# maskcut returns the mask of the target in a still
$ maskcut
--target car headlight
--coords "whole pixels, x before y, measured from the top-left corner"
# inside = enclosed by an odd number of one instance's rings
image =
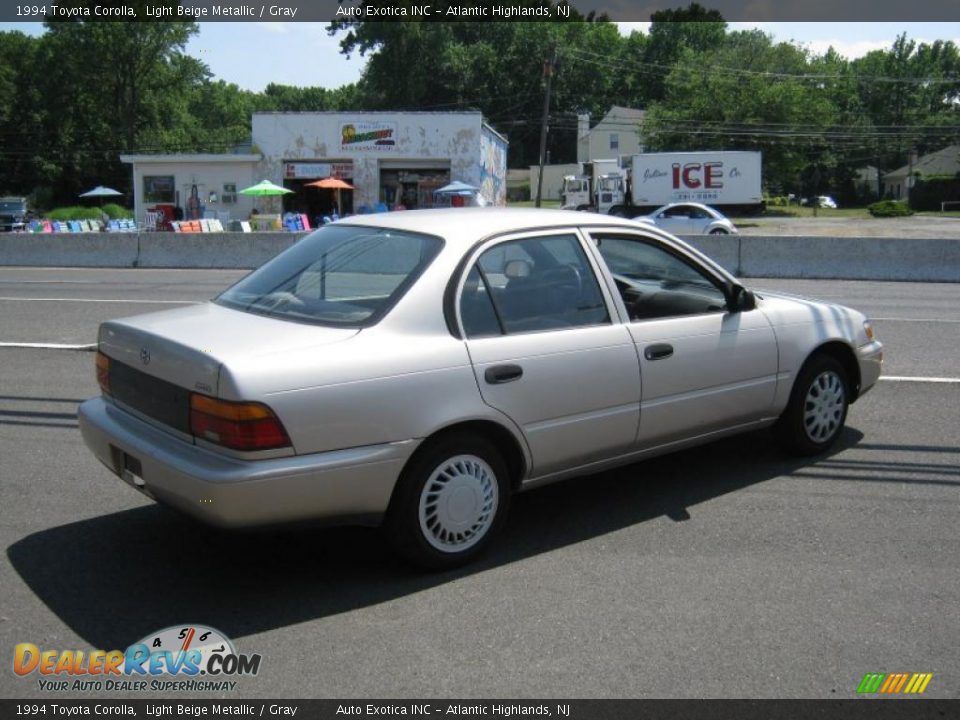
[[[864,321],[863,325],[866,336],[869,341],[874,341],[875,335],[873,327],[871,321]]]

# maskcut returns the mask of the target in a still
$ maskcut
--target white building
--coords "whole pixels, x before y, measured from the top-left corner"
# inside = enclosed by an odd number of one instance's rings
[[[479,112],[271,112],[252,115],[252,154],[124,155],[120,160],[133,166],[135,215],[142,222],[148,209],[159,204],[178,206],[186,217],[194,215],[244,220],[255,207],[261,214],[283,211],[305,212],[313,219],[339,210],[340,214],[399,207],[410,209],[450,203],[450,198],[434,197],[433,191],[455,179],[477,187],[487,204],[504,205],[506,201],[507,140],[486,124]],[[294,191],[279,198],[247,198],[237,192],[264,179]],[[338,191],[308,187],[308,183],[327,177],[340,178],[354,189]]]
[[[595,125],[590,127],[590,114],[583,114],[578,117],[577,162],[585,162],[600,159],[634,155],[644,151],[641,133],[641,124],[646,113],[642,110],[616,106],[612,106],[605,116]]]
[[[644,152],[644,147],[640,130],[645,113],[641,110],[617,106],[613,106],[596,125],[590,127],[590,114],[578,115],[577,147],[577,163],[546,165],[543,172],[542,199],[556,200],[561,197],[564,176],[580,174],[581,170],[578,164],[603,159],[616,159]],[[531,165],[529,169],[531,198],[536,197],[540,169],[538,165]]]
[[[305,186],[310,182],[326,176],[337,176],[354,186],[354,191],[341,193],[342,212],[358,212],[365,208],[402,206],[409,209],[434,205],[433,191],[455,179],[478,187],[487,204],[505,205],[507,140],[485,123],[480,112],[309,112],[305,113],[254,113],[252,121],[253,144],[263,157],[258,169],[261,175],[296,192],[285,198],[285,207],[299,206],[313,216],[329,209],[336,194]]]
[[[197,217],[215,217],[239,219],[248,217],[256,204],[255,199],[239,195],[238,190],[259,182],[257,166],[263,158],[260,154],[174,154],[170,155],[120,155],[121,161],[132,165],[135,214],[138,221],[143,222],[146,211],[159,205],[179,207],[185,216],[192,207]]]

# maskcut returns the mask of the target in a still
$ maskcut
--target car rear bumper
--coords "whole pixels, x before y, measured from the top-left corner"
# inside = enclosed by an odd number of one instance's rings
[[[229,528],[318,519],[351,522],[375,523],[387,509],[395,482],[418,443],[407,441],[306,455],[257,460],[235,459],[192,445],[141,420],[98,397],[79,405],[79,424],[85,443],[105,466],[141,493],[208,523]]]

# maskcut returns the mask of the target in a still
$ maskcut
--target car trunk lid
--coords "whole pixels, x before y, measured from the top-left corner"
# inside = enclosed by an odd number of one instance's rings
[[[348,338],[359,332],[354,328],[331,328],[273,319],[225,308],[212,303],[196,305],[106,322],[100,326],[99,349],[111,359],[109,374],[111,396],[145,416],[183,432],[189,432],[190,393],[195,392],[218,397],[221,367],[236,358],[248,358],[331,344]]]

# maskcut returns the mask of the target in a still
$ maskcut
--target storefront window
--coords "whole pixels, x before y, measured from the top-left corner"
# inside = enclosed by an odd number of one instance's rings
[[[143,187],[144,201],[147,203],[175,203],[175,183],[174,176],[143,176]]]
[[[237,196],[236,183],[224,183],[221,198],[223,205],[235,204],[237,200]]]
[[[450,181],[450,170],[446,169],[410,168],[412,169],[380,170],[380,201],[390,209],[409,209],[426,208],[449,204],[449,197],[439,198],[432,192]]]

